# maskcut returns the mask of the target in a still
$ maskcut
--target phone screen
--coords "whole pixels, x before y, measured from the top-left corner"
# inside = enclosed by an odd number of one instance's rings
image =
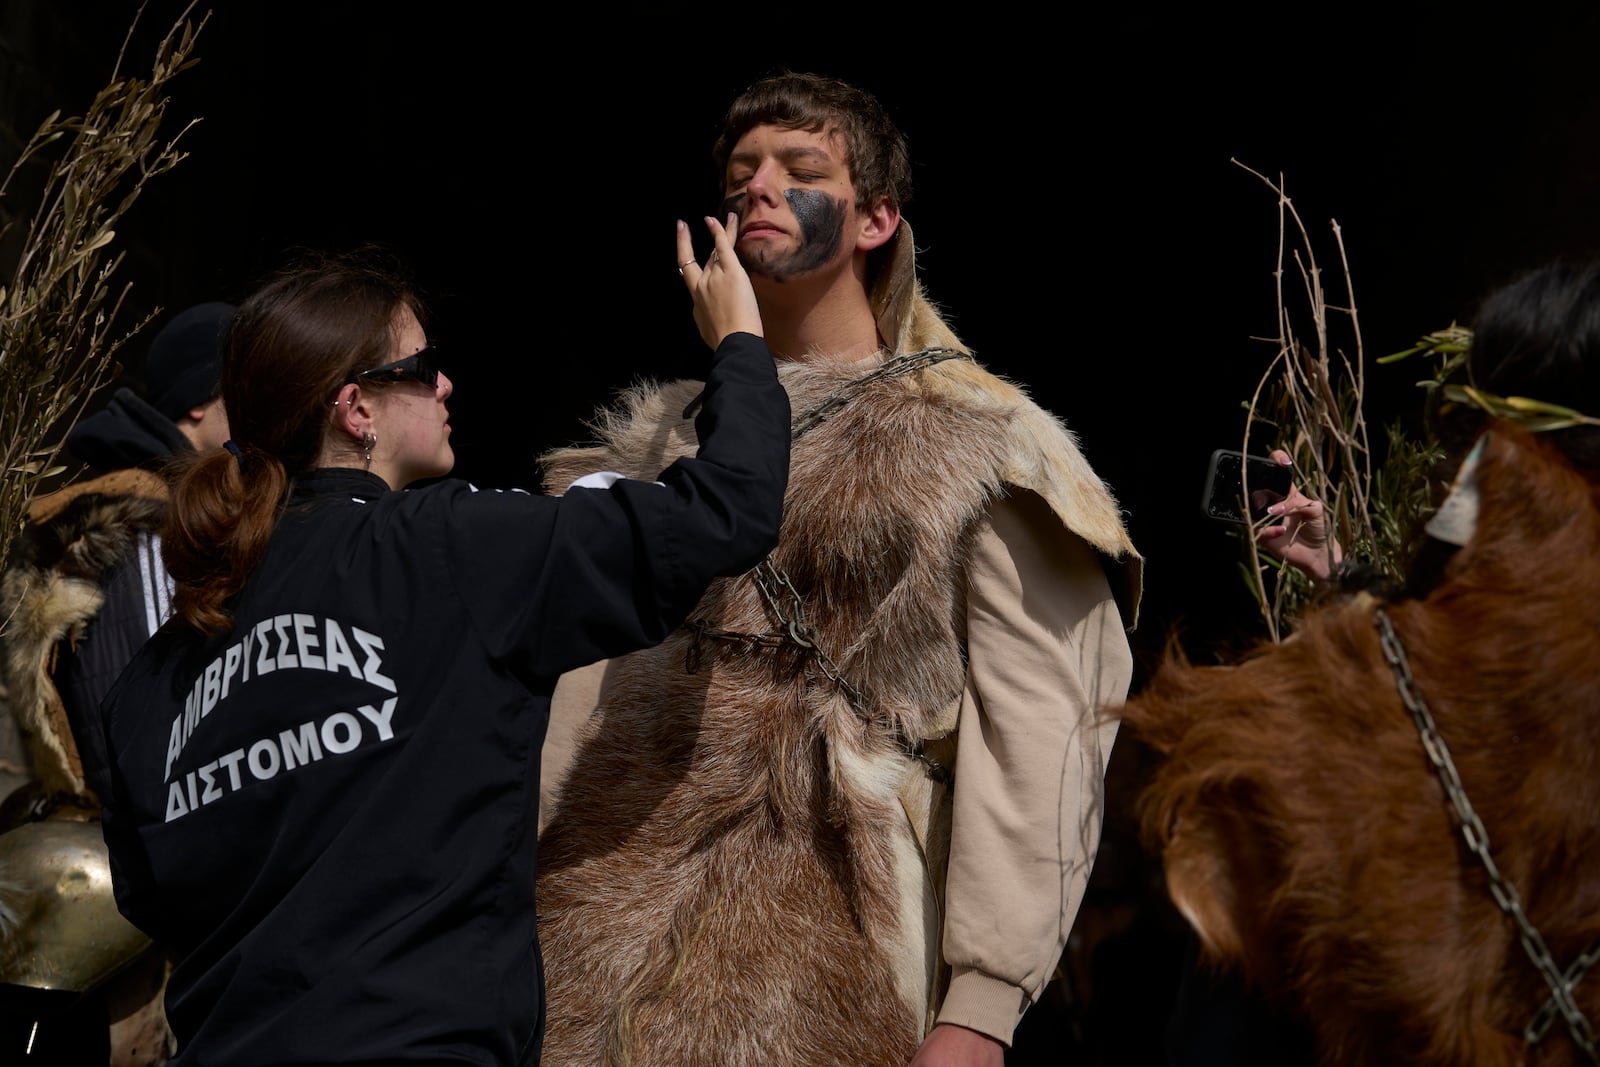
[[[1259,521],[1267,516],[1266,507],[1287,497],[1293,482],[1293,468],[1279,464],[1271,458],[1245,454],[1235,450],[1217,449],[1211,457],[1202,504],[1207,517],[1222,521],[1245,523]],[[1251,503],[1247,518],[1244,499],[1245,477],[1247,469]]]

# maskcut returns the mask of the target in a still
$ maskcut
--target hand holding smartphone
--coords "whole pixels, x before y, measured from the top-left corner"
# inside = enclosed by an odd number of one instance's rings
[[[1203,510],[1210,519],[1245,524],[1258,522],[1267,517],[1266,507],[1287,498],[1293,484],[1293,468],[1279,464],[1271,458],[1246,454],[1236,450],[1217,449],[1211,455],[1202,502]],[[1245,503],[1246,480],[1251,499],[1248,509]]]

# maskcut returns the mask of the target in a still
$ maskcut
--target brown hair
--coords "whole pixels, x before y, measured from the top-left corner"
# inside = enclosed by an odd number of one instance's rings
[[[898,210],[912,197],[911,167],[906,138],[873,94],[841,80],[816,74],[784,71],[758,80],[733,101],[723,121],[722,130],[711,152],[721,181],[725,183],[728,158],[741,137],[757,125],[768,124],[815,133],[836,126],[845,146],[845,160],[850,172],[860,210],[867,211],[880,195],[886,197]]]
[[[423,305],[400,263],[381,248],[369,246],[346,253],[300,252],[241,304],[228,329],[221,383],[234,449],[186,456],[179,466],[163,533],[162,559],[177,585],[175,611],[190,627],[214,633],[233,625],[225,603],[238,593],[262,556],[281,512],[292,479],[315,466],[331,423],[331,399],[356,371],[383,363],[391,347],[395,316],[404,306],[425,322]]]

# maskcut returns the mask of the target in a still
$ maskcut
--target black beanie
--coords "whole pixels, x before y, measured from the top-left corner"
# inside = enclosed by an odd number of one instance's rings
[[[188,308],[171,319],[154,338],[146,356],[144,374],[148,402],[174,423],[193,408],[204,404],[216,395],[221,371],[224,335],[235,310],[235,305],[221,302],[208,302]]]

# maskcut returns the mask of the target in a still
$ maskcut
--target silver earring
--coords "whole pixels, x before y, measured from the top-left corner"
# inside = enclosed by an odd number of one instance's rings
[[[364,462],[369,468],[372,461],[372,450],[377,442],[377,436],[369,431],[363,434],[362,443],[364,451]]]

